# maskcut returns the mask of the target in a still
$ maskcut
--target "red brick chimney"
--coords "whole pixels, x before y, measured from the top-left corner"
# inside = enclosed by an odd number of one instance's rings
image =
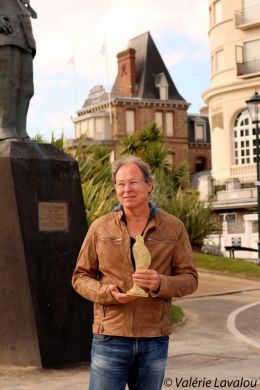
[[[135,57],[135,49],[131,48],[123,51],[117,54],[118,63],[118,67],[117,90],[117,95],[125,97],[131,96],[133,95],[136,82],[136,78]]]
[[[208,106],[205,106],[200,109],[200,114],[204,115],[208,115]]]

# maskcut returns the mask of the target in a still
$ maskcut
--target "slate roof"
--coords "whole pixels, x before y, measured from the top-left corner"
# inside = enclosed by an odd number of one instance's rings
[[[129,41],[128,48],[132,48],[136,50],[136,89],[134,93],[131,97],[133,98],[146,99],[159,99],[159,91],[155,84],[159,74],[164,73],[169,85],[168,100],[172,100],[181,101],[186,103],[185,99],[180,95],[165,65],[149,31],[134,38]],[[117,97],[117,79],[116,77],[111,93],[112,97]]]

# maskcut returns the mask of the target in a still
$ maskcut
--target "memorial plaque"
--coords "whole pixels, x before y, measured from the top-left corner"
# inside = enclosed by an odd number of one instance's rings
[[[59,231],[69,231],[68,216],[68,206],[66,202],[38,202],[39,220],[39,230],[48,232]]]

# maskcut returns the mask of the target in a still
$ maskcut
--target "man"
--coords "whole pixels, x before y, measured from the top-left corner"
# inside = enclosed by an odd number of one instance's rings
[[[127,382],[130,390],[161,390],[167,358],[169,335],[171,331],[169,313],[172,297],[180,297],[193,292],[197,286],[197,275],[187,234],[181,221],[156,207],[148,202],[149,195],[154,187],[149,166],[138,157],[126,157],[114,163],[112,174],[117,195],[120,205],[113,211],[95,221],[91,226],[82,246],[73,276],[73,286],[80,295],[94,302],[94,312],[92,358],[89,390],[124,390]],[[146,246],[151,254],[151,264],[149,268],[134,272],[135,267],[132,249],[136,235],[142,235]],[[127,292],[134,283],[149,292],[149,298],[128,296]]]
[[[35,44],[32,32],[30,17],[36,18],[37,14],[31,7],[28,0],[0,0],[0,139],[15,138],[19,138],[24,139],[29,138],[26,129],[26,121],[30,100],[33,95],[33,73],[32,60],[36,53]]]

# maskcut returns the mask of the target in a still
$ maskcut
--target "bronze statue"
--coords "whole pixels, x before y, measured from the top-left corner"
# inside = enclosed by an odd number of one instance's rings
[[[147,247],[145,246],[143,236],[139,235],[135,236],[136,241],[133,247],[133,253],[137,271],[140,269],[148,269],[151,263],[151,256],[149,251]],[[143,297],[148,297],[148,293],[147,293],[140,287],[135,284],[134,284],[132,288],[131,289],[127,291],[127,295]]]
[[[34,93],[33,80],[33,61],[36,51],[35,41],[33,36],[31,22],[30,18],[37,18],[37,15],[30,5],[29,0],[0,0],[0,140],[11,138],[29,139],[26,129],[26,121],[30,100]]]

